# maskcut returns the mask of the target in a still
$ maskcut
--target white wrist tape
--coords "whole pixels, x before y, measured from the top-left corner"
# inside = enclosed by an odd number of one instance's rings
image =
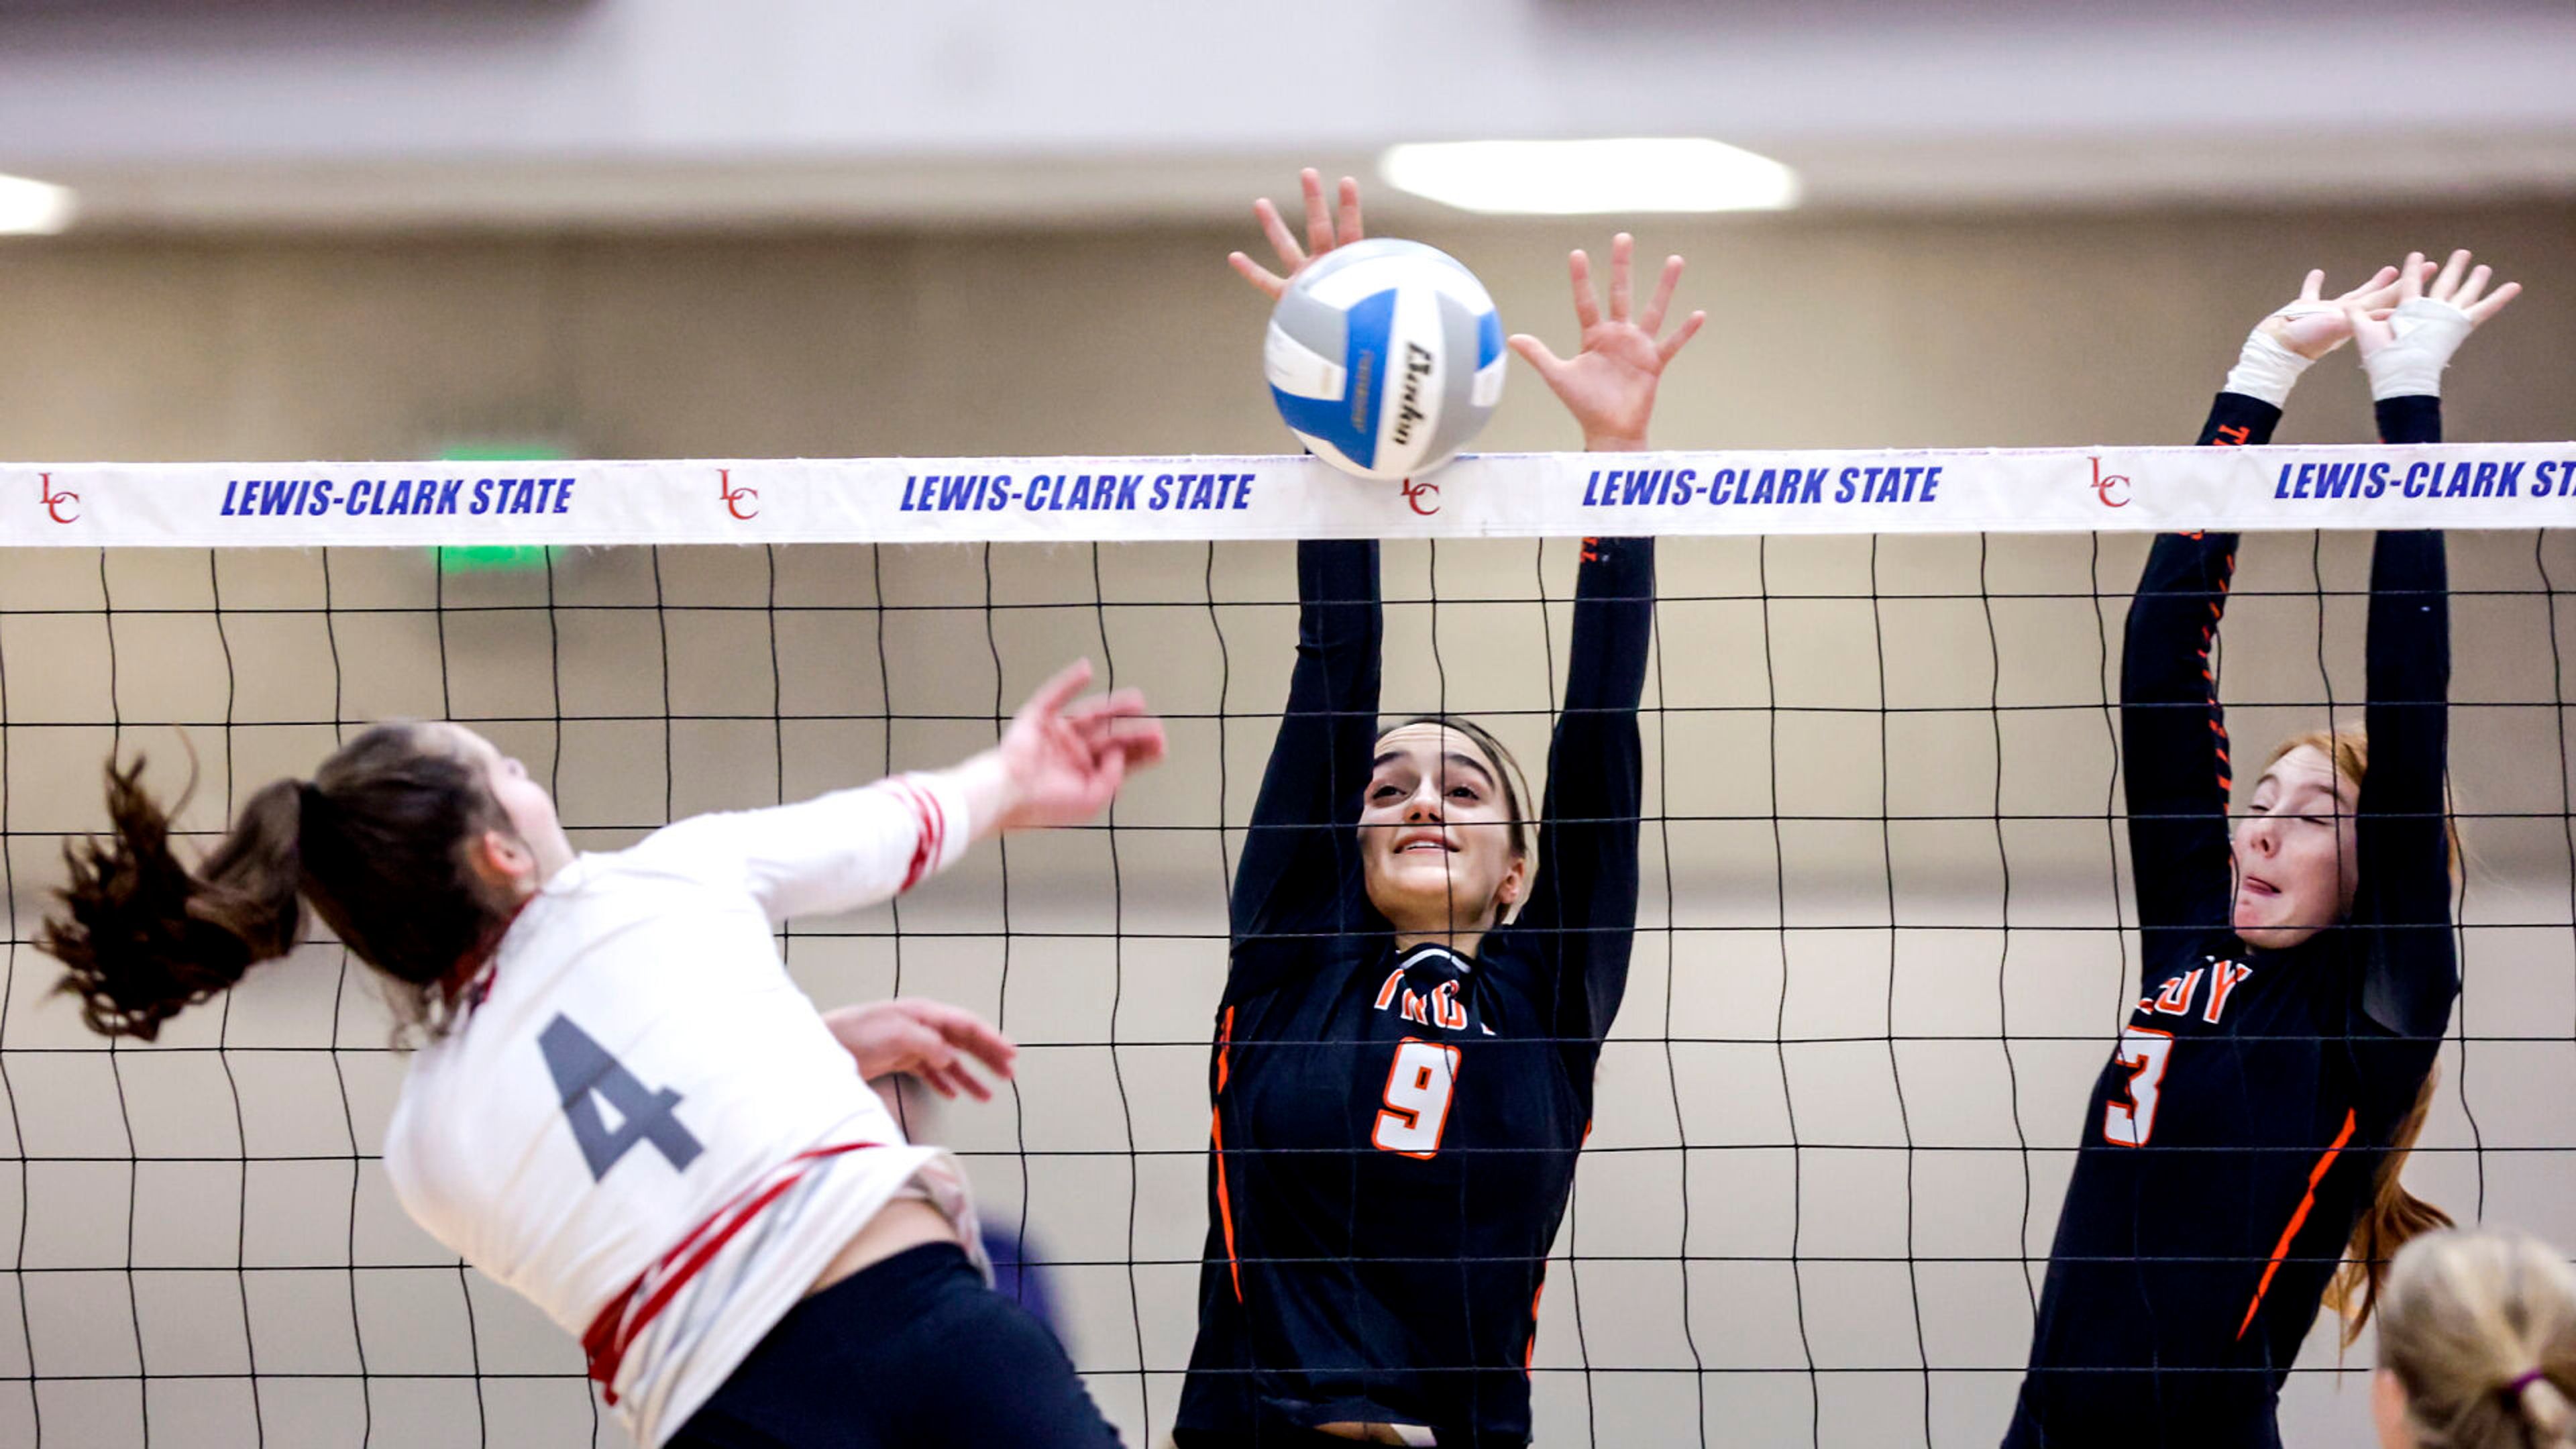
[[[2225,391],[2259,399],[2278,407],[2283,406],[2295,383],[2313,361],[2287,348],[2259,328],[2248,335],[2239,359],[2227,375]]]
[[[2390,321],[2395,340],[2362,360],[2376,401],[2405,396],[2440,396],[2440,374],[2475,326],[2462,309],[2448,302],[2420,298],[2400,304]]]

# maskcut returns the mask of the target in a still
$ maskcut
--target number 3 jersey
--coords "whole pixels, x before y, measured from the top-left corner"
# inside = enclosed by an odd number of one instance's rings
[[[1334,542],[1300,545],[1300,659],[1235,881],[1232,958],[1211,1061],[1210,1227],[1201,1279],[1201,1318],[1175,1431],[1183,1448],[1248,1441],[1260,1425],[1399,1425],[1410,1443],[1522,1445],[1530,1433],[1528,1377],[1538,1295],[1591,1113],[1595,1061],[1624,989],[1636,905],[1640,754],[1634,713],[1642,684],[1653,587],[1651,543],[1587,540],[1579,577],[1566,706],[1555,733],[1529,897],[1516,922],[1486,933],[1473,959],[1433,943],[1401,951],[1365,894],[1355,829],[1377,734],[1380,621],[1375,544]]]
[[[955,859],[968,839],[963,802],[940,777],[916,775],[785,807],[683,820],[621,853],[582,856],[551,879],[509,926],[486,977],[447,1033],[414,1056],[385,1141],[386,1172],[406,1211],[439,1241],[584,1341],[593,1371],[639,1444],[656,1446],[677,1430],[887,1202],[916,1183],[953,1218],[981,1260],[962,1175],[944,1152],[911,1146],[783,965],[771,931],[785,916],[848,909],[887,898]]]
[[[2122,746],[2143,963],[2140,990],[2087,1105],[2008,1446],[2152,1446],[2215,1449],[2278,1444],[2274,1401],[2434,1064],[2456,989],[2443,793],[2448,668],[2447,580],[2440,534],[2383,531],[2374,546],[2366,667],[2366,718],[2369,762],[2352,817],[2356,884],[2349,918],[2286,950],[2253,950],[2230,929],[2235,882],[2228,811],[2234,774],[2210,657],[2234,565],[2234,535],[2163,535],[2155,543],[2128,617],[2122,669]],[[2266,441],[2278,410],[2252,399],[2222,393],[2204,440]],[[2438,440],[2430,398],[2381,403],[2381,427],[2391,441]],[[2335,829],[2335,822],[2298,819],[2280,828]]]

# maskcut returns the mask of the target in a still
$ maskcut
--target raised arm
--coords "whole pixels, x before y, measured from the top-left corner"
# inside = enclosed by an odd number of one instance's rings
[[[1554,971],[1558,1036],[1590,1043],[1607,1033],[1624,994],[1637,907],[1643,761],[1637,719],[1654,616],[1655,575],[1652,539],[1584,539],[1563,708],[1551,740],[1538,843],[1538,873],[1517,925],[1534,936]],[[1669,256],[1643,309],[1632,309],[1632,239],[1622,232],[1613,239],[1606,313],[1592,289],[1588,256],[1578,249],[1568,260],[1582,347],[1572,359],[1559,359],[1535,336],[1515,336],[1511,344],[1542,376],[1583,430],[1587,451],[1642,450],[1662,372],[1706,320],[1696,311],[1659,338],[1684,262]]]
[[[1232,925],[1238,942],[1299,928],[1347,930],[1357,925],[1332,913],[1357,895],[1345,886],[1357,878],[1356,824],[1376,733],[1383,628],[1377,543],[1366,541],[1307,541],[1298,545],[1299,637],[1290,690],[1233,884]]]
[[[1605,1035],[1624,994],[1639,892],[1639,840],[1642,810],[1642,751],[1637,718],[1652,627],[1655,583],[1653,539],[1585,539],[1578,577],[1564,704],[1552,737],[1538,840],[1539,871],[1519,925],[1533,933],[1559,974],[1561,1035],[1590,1039]]]
[[[2459,978],[2450,927],[2451,867],[2446,793],[2447,695],[2450,668],[2447,569],[2443,537],[2434,531],[2386,531],[2375,539],[2368,620],[2365,715],[2370,754],[2355,820],[2358,875],[2352,922],[2368,932],[2364,1009],[2384,1028],[2408,1036],[2437,1036],[2444,1030]],[[2459,251],[2427,287],[2420,258],[2410,257],[2395,313],[2386,319],[2356,317],[2351,320],[2373,388],[2381,437],[2388,443],[2441,442],[2439,376],[2458,344],[2520,291],[2515,283],[2484,293],[2490,272]]]
[[[1077,661],[1047,681],[1017,713],[997,745],[946,771],[906,775],[780,807],[694,816],[655,833],[637,850],[684,857],[693,873],[731,872],[774,919],[857,908],[890,898],[956,861],[971,841],[1004,832],[1080,823],[1107,807],[1130,771],[1158,762],[1166,745],[1162,726],[1132,689],[1074,701],[1092,673],[1088,661]]]
[[[2232,874],[2227,815],[2233,774],[2211,656],[2233,572],[2237,536],[2231,533],[2165,534],[2157,537],[2131,606],[2124,635],[2121,683],[2122,758],[2139,918],[2152,943],[2159,932],[2224,926],[2229,922]],[[2250,334],[2198,437],[2203,446],[2261,445],[2270,440],[2289,392],[2304,369],[2351,336],[2345,306],[2382,314],[2393,300],[2397,269],[2385,267],[2364,286],[2331,301],[2322,298],[2323,273],[2309,272],[2299,298],[2263,320]]]
[[[2446,557],[2443,536],[2437,531],[2387,531],[2374,544],[2368,624],[2365,715],[2370,750],[2355,823],[2359,873],[2352,922],[2368,932],[2364,1007],[2382,1026],[2405,1035],[2440,1035],[2459,981],[2450,924],[2451,885],[2445,783],[2447,760],[2447,694],[2450,666]],[[2437,407],[2430,436],[2390,437],[2388,441],[2439,442]]]
[[[2121,679],[2121,745],[2139,923],[2153,944],[2155,932],[2227,925],[2232,884],[2227,813],[2233,784],[2229,745],[2211,657],[2234,567],[2238,536],[2232,533],[2159,534],[2133,598],[2124,633]],[[2268,442],[2281,415],[2279,407],[2243,393],[2221,391],[2197,440],[2203,445],[2257,445]]]
[[[2236,534],[2162,534],[2156,539],[2126,620],[2121,675],[2121,746],[2138,917],[2151,945],[2159,932],[2227,925],[2231,887],[2228,809],[2233,778],[2223,712],[2217,698],[2211,654],[2234,564]],[[2249,400],[2222,393],[2212,420],[2232,411]],[[2238,410],[2235,425],[2257,431],[2257,418]]]

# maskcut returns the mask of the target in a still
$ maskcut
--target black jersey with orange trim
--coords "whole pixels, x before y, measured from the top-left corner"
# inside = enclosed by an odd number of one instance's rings
[[[1544,1263],[1566,1206],[1590,1114],[1598,1049],[1623,996],[1637,901],[1641,758],[1636,716],[1649,640],[1654,580],[1651,540],[1586,540],[1579,574],[1566,699],[1551,745],[1531,892],[1518,920],[1487,933],[1472,959],[1433,944],[1400,952],[1364,889],[1355,830],[1377,735],[1381,622],[1376,544],[1314,541],[1299,546],[1300,640],[1290,695],[1234,884],[1230,967],[1212,1060],[1211,1224],[1201,1282],[1201,1319],[1175,1431],[1182,1446],[1245,1443],[1259,1428],[1362,1421],[1429,1426],[1440,1445],[1523,1445],[1530,1434],[1528,1377]]]
[[[2031,1357],[2006,1445],[2216,1448],[2277,1445],[2276,1401],[2393,1141],[2431,1071],[2457,988],[2443,796],[2449,663],[2446,565],[2439,533],[2381,532],[2373,549],[2364,713],[2371,758],[2356,810],[2358,887],[2351,919],[2290,950],[2255,951],[2231,931],[2233,870],[2228,810],[2233,770],[2210,657],[2233,567],[2235,535],[2165,535],[2156,540],[2127,621],[2122,678],[2122,745],[2143,956],[2142,991],[2089,1101],[2036,1321]],[[2279,411],[2254,399],[2221,393],[2202,441],[2266,442]],[[2438,401],[2411,397],[2380,404],[2382,436],[2392,442],[2439,441]]]

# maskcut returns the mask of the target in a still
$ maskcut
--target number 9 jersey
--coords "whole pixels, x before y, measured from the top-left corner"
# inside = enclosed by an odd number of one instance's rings
[[[1367,893],[1355,827],[1377,740],[1382,620],[1375,544],[1332,541],[1300,544],[1301,637],[1288,702],[1235,880],[1231,957],[1211,1067],[1210,1231],[1201,1283],[1201,1321],[1174,1433],[1183,1449],[1254,1442],[1282,1427],[1373,1424],[1417,1442],[1514,1446],[1528,1441],[1537,1301],[1591,1116],[1596,1061],[1625,989],[1636,909],[1642,754],[1636,717],[1650,640],[1654,578],[1651,540],[1586,539],[1579,568],[1564,708],[1554,733],[1529,898],[1517,918],[1485,932],[1472,957],[1432,941],[1401,948]]]
[[[451,1251],[536,1304],[588,1349],[592,1370],[638,1443],[656,1446],[685,1422],[889,1200],[917,1186],[951,1217],[980,1265],[982,1255],[961,1173],[944,1151],[906,1146],[900,1130],[784,967],[771,932],[788,915],[847,909],[890,897],[961,855],[969,835],[963,802],[942,778],[914,775],[775,809],[697,817],[666,828],[624,853],[580,856],[527,901],[450,1030],[414,1057],[384,1144],[387,1175],[408,1213]]]

